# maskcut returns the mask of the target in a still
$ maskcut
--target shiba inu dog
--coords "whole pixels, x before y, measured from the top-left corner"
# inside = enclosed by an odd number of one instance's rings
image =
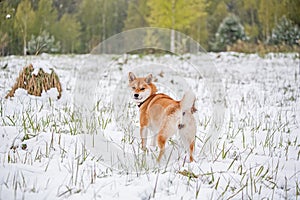
[[[137,77],[131,72],[129,72],[129,85],[132,90],[132,97],[139,107],[140,113],[140,127],[141,145],[143,150],[146,150],[147,136],[148,130],[151,130],[156,136],[152,143],[154,147],[157,141],[160,152],[157,161],[160,161],[165,151],[165,144],[171,136],[178,132],[184,145],[189,152],[189,161],[191,162],[194,160],[193,155],[195,145],[196,123],[193,114],[196,110],[194,105],[196,99],[194,94],[190,91],[185,93],[181,101],[177,101],[165,94],[161,93],[157,93],[157,88],[152,82],[152,73],[145,77]]]

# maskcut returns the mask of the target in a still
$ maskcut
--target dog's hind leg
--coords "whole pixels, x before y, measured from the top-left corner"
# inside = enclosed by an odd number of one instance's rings
[[[186,113],[183,117],[182,123],[183,121],[184,125],[185,126],[178,126],[179,130],[179,134],[184,146],[185,146],[186,151],[190,152],[189,153],[189,162],[193,162],[194,161],[193,154],[195,147],[195,142],[196,130],[197,130],[196,126],[196,122],[194,116],[190,113]],[[180,128],[181,127],[183,128]]]
[[[157,139],[158,141],[158,145],[160,149],[160,151],[159,155],[157,159],[157,160],[159,163],[165,151],[165,146],[167,139],[163,134],[159,134]]]
[[[141,144],[142,151],[143,149],[144,151],[148,149],[146,148],[147,140],[147,135],[148,131],[147,127],[141,127],[140,130]]]
[[[195,140],[194,140],[190,143],[189,148],[190,163],[191,162],[195,161],[194,160],[193,155],[195,144]]]
[[[166,119],[161,128],[158,134],[157,138],[158,146],[160,150],[160,151],[159,155],[157,159],[158,163],[160,161],[162,157],[165,152],[165,146],[168,139],[170,137],[175,133],[176,133],[177,126],[174,126],[174,123],[175,125],[177,121],[175,117],[174,116],[172,117],[168,117],[170,118]]]

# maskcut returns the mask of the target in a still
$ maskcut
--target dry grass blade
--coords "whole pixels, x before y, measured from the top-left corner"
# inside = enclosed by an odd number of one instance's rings
[[[189,178],[198,178],[199,176],[190,171],[189,171],[185,169],[186,170],[180,171],[178,171],[178,173]]]
[[[34,68],[32,64],[29,65],[25,67],[24,67],[22,71],[20,72],[19,76],[16,80],[16,82],[10,91],[6,96],[5,98],[12,97],[13,97],[15,92],[18,88],[22,88],[26,90],[27,90],[28,94],[37,96],[41,96],[42,92],[45,91],[49,90],[51,88],[57,88],[57,90],[59,94],[57,98],[59,99],[61,96],[62,89],[61,84],[57,75],[54,71],[55,70],[51,69],[51,74],[44,72],[44,70],[40,68],[37,75],[33,74]]]

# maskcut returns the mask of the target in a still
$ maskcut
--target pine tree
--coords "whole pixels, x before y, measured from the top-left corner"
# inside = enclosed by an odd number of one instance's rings
[[[214,50],[225,50],[227,45],[231,45],[235,43],[238,40],[245,40],[247,39],[245,34],[244,29],[239,20],[235,15],[230,15],[224,19],[220,25],[216,34],[216,40],[214,44]]]
[[[50,53],[56,53],[60,51],[60,43],[55,41],[55,40],[54,36],[50,36],[50,34],[46,31],[44,30],[42,33],[37,36],[32,35],[31,38],[31,39],[28,43],[28,52],[31,54],[37,55],[43,52]]]
[[[284,16],[283,16],[276,25],[273,29],[270,41],[271,44],[286,44],[291,46],[293,45],[300,44],[298,43],[300,40],[300,30],[298,26],[294,24],[295,23]]]

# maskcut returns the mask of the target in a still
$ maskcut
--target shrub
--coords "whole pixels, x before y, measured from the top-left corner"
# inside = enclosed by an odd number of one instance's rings
[[[298,26],[293,23],[294,22],[290,20],[284,16],[278,21],[278,22],[274,28],[273,27],[271,38],[269,42],[271,44],[276,44],[274,45],[283,44],[289,45],[291,46],[299,44],[300,36],[300,30]]]
[[[42,52],[49,53],[56,53],[60,51],[61,47],[59,42],[55,42],[55,40],[54,36],[50,36],[49,32],[43,31],[41,34],[36,37],[32,35],[31,38],[31,39],[28,43],[28,51],[30,54],[34,54],[37,55]]]
[[[241,24],[238,18],[234,15],[229,15],[229,16],[225,18],[219,26],[218,30],[216,34],[216,39],[214,44],[213,45],[213,49],[219,51],[225,50],[228,45],[231,45],[238,41],[238,40],[245,41],[247,38],[244,31],[244,27]]]

